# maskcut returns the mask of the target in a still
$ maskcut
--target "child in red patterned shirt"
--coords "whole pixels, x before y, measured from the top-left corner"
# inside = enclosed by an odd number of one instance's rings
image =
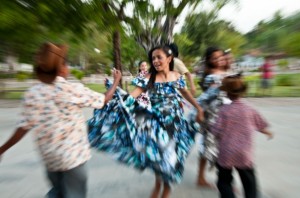
[[[232,169],[235,168],[238,172],[242,182],[246,198],[257,198],[256,182],[253,163],[253,140],[255,131],[258,131],[266,135],[270,138],[272,138],[274,134],[267,130],[268,125],[267,123],[258,112],[241,99],[247,89],[247,87],[240,74],[225,77],[222,83],[221,90],[224,90],[232,101],[231,104],[222,106],[218,114],[218,117],[215,124],[211,126],[211,131],[216,137],[218,141],[219,154],[217,162],[218,172],[218,179],[217,186],[220,192],[221,198],[233,198],[235,197],[232,186]]]

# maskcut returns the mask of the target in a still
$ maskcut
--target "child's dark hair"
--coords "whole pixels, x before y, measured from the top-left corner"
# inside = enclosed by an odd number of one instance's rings
[[[152,53],[156,50],[161,49],[166,55],[168,57],[173,56],[173,54],[171,49],[169,48],[171,47],[164,45],[166,46],[158,46],[151,49],[148,54],[149,64],[150,62],[150,68],[149,72],[150,74],[150,78],[148,83],[147,88],[153,88],[153,86],[155,82],[157,72],[153,64]],[[174,67],[174,62],[173,57],[169,65],[169,70],[172,71],[173,71]]]
[[[205,52],[204,57],[204,70],[203,72],[201,81],[199,83],[200,86],[203,91],[206,91],[207,87],[204,87],[204,81],[207,75],[209,75],[211,71],[211,69],[214,69],[215,67],[215,65],[210,62],[210,60],[213,54],[214,53],[218,51],[223,51],[220,48],[212,46],[213,47],[208,47]]]
[[[173,56],[177,58],[179,56],[179,52],[178,47],[175,43],[172,43],[168,45],[172,51],[173,52]]]
[[[235,100],[245,95],[247,91],[248,86],[246,82],[243,79],[242,72],[236,74],[230,75],[226,77],[222,80],[222,85],[220,88],[220,90],[227,92],[227,96],[232,100]]]

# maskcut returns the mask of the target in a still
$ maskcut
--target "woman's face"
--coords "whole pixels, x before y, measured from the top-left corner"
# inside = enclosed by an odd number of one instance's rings
[[[212,63],[215,67],[216,68],[221,68],[225,66],[226,65],[226,61],[224,55],[222,51],[216,51],[215,53],[214,51],[210,59],[211,65]]]
[[[226,61],[226,63],[229,67],[233,62],[233,57],[231,53],[225,55]]]
[[[142,62],[139,67],[140,71],[145,71],[143,72],[147,71],[148,67],[147,63],[146,62]]]
[[[169,65],[172,59],[172,57],[171,56],[167,57],[166,53],[161,49],[157,49],[152,52],[152,63],[156,70],[158,71],[162,71],[168,69],[169,71]]]

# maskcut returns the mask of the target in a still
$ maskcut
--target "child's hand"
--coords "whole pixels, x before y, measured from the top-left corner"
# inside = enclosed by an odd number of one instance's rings
[[[3,153],[2,148],[3,147],[0,147],[0,163],[1,161]]]
[[[274,134],[270,132],[266,134],[269,141],[270,140],[274,138]]]
[[[262,129],[261,132],[267,136],[269,140],[273,138],[274,136],[274,134],[265,128],[266,129]]]

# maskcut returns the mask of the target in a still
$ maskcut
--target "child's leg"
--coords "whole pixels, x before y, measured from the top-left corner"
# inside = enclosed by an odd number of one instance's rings
[[[63,181],[62,183],[63,176],[62,172],[51,172],[47,171],[47,175],[50,182],[52,186],[52,187],[48,193],[47,193],[46,197],[48,198],[52,198],[63,197]]]
[[[150,198],[158,198],[159,196],[162,182],[160,178],[158,177],[160,176],[155,175],[155,185],[151,194]]]
[[[171,190],[171,188],[169,184],[164,182],[164,187],[163,192],[161,198],[169,198]]]
[[[228,169],[220,166],[220,165],[217,164],[218,172],[218,179],[217,186],[221,196],[219,197],[224,198],[235,198],[235,196],[233,192],[232,184],[233,178],[232,173],[232,169]]]
[[[64,178],[63,177],[64,189],[64,198],[85,198],[87,195],[87,174],[86,165],[85,163],[83,164],[78,166],[70,170],[64,172],[63,174]]]
[[[244,190],[245,196],[247,198],[255,198],[257,197],[257,193],[256,180],[254,170],[253,168],[248,168],[250,169],[237,169],[238,172],[242,182]]]

